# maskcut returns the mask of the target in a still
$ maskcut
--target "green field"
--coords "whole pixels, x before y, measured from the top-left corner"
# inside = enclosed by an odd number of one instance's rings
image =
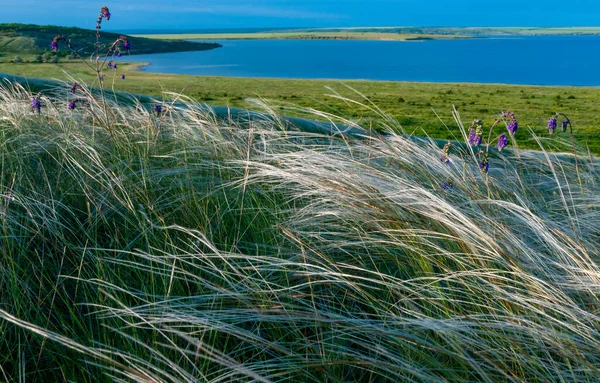
[[[125,73],[128,78],[124,81],[112,77],[110,71],[106,76],[105,86],[129,92],[159,97],[165,92],[182,93],[196,101],[213,105],[257,109],[256,104],[246,99],[251,98],[263,98],[271,101],[274,108],[283,113],[294,116],[306,114],[297,109],[309,107],[347,117],[363,123],[377,125],[379,113],[371,109],[346,102],[335,95],[334,91],[352,99],[361,100],[362,96],[347,87],[352,88],[369,99],[373,104],[399,121],[406,131],[415,135],[427,135],[443,139],[456,137],[457,133],[451,113],[454,104],[466,120],[481,119],[491,124],[500,111],[508,109],[515,112],[523,128],[530,127],[537,135],[546,136],[546,121],[555,111],[565,112],[573,121],[575,129],[575,137],[595,153],[600,153],[600,89],[593,87],[550,87],[478,84],[452,84],[358,81],[263,79],[189,76],[146,73],[134,70],[139,66],[132,64],[121,64],[118,73]],[[53,78],[68,81],[67,73],[93,84],[95,74],[80,63],[48,64],[24,64],[0,63],[0,71],[36,78]],[[523,147],[534,148],[539,147],[533,138],[525,138],[520,143]]]

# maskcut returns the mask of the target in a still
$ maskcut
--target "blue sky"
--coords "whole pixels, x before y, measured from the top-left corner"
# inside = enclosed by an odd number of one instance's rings
[[[93,28],[96,16],[102,5],[108,5],[114,17],[104,27],[109,30],[154,29],[176,29],[298,27],[378,26],[600,26],[600,0],[573,0],[569,2],[554,0],[399,0],[207,0],[198,1],[188,0],[126,0],[97,2],[93,0],[0,0],[0,23],[11,22],[73,26]]]

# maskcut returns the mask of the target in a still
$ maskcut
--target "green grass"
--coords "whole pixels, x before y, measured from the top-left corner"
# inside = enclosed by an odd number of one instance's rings
[[[482,173],[469,146],[457,146],[450,154],[452,165],[441,164],[437,142],[409,137],[397,121],[381,113],[376,119],[400,134],[371,135],[369,118],[362,123],[330,115],[336,123],[353,126],[359,135],[308,133],[285,124],[263,104],[267,113],[242,120],[218,117],[196,103],[163,103],[163,114],[157,115],[148,104],[116,104],[84,89],[75,96],[84,99],[74,111],[66,111],[69,83],[44,92],[42,113],[31,112],[31,93],[18,85],[0,87],[0,335],[0,378],[6,381],[149,382],[231,381],[290,382],[597,382],[600,365],[600,305],[596,296],[600,285],[600,163],[597,157],[511,149],[499,153],[492,148],[489,174]],[[461,115],[447,121],[456,137],[466,137]],[[559,138],[537,137],[538,148],[561,146]],[[522,126],[515,138],[520,144],[533,134]],[[451,192],[442,191],[441,185],[450,179],[455,186]],[[464,93],[468,88],[439,84]]]
[[[563,111],[573,120],[576,138],[590,149],[593,153],[600,154],[600,87],[557,87],[475,84],[453,84],[359,81],[263,79],[189,76],[146,73],[132,70],[136,65],[121,64],[120,71],[128,76],[126,81],[114,80],[115,89],[158,97],[165,91],[181,93],[198,101],[212,105],[251,108],[255,106],[245,99],[260,97],[273,101],[275,109],[282,113],[299,116],[307,116],[295,107],[315,108],[353,119],[361,123],[377,125],[378,114],[366,107],[347,103],[334,95],[334,91],[346,96],[353,96],[354,92],[345,87],[350,86],[369,98],[372,102],[398,120],[407,132],[417,135],[426,135],[443,139],[454,138],[445,125],[453,126],[452,105],[456,106],[465,120],[482,119],[490,125],[501,110],[509,109],[517,114],[522,127],[530,127],[538,136],[546,135],[546,121],[556,111]],[[92,83],[96,75],[80,63],[48,64],[22,64],[0,63],[0,71],[36,78],[54,78],[67,81],[69,74],[75,74],[86,82]],[[526,138],[520,144],[525,148],[538,148],[535,140]],[[112,87],[113,80],[109,73],[107,77],[107,87]]]
[[[15,54],[22,57],[26,55],[33,56],[44,53],[54,56],[64,57],[71,54],[65,43],[59,44],[60,52],[51,52],[50,44],[56,35],[61,35],[72,40],[74,46],[84,57],[91,54],[95,51],[96,31],[71,27],[46,26],[19,24],[0,24],[0,51],[9,54],[7,58],[12,59]],[[132,47],[131,54],[140,54],[203,50],[218,48],[219,44],[197,43],[179,40],[175,41],[168,41],[130,37],[129,41]],[[121,35],[114,33],[102,32],[99,40],[102,52],[106,51],[105,47],[109,46]]]

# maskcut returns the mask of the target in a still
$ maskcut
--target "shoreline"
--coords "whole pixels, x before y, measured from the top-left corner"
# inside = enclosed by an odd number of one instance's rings
[[[199,75],[194,74],[155,72],[144,69],[153,65],[148,62],[123,62],[124,67],[129,71],[159,76],[187,76],[201,79],[204,78],[219,78],[235,80],[280,81],[334,82],[390,83],[409,84],[454,85],[452,86],[463,85],[507,86],[522,87],[564,88],[600,89],[600,85],[572,85],[550,84],[527,84],[509,83],[487,82],[434,81],[400,80],[385,80],[358,78],[346,79],[348,78],[309,78],[287,77],[260,77],[238,76]]]

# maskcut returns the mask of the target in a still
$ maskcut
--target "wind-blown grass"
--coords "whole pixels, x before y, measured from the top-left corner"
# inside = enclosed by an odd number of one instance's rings
[[[0,89],[1,238],[0,276],[0,377],[7,381],[133,381],[144,382],[239,381],[274,382],[288,381],[497,382],[593,382],[600,376],[600,320],[598,316],[600,219],[599,162],[596,158],[536,151],[510,150],[491,155],[488,176],[478,169],[474,153],[464,145],[451,156],[451,167],[439,161],[440,147],[435,141],[395,134],[403,130],[392,118],[379,119],[386,136],[373,135],[350,121],[331,120],[354,128],[355,135],[302,132],[290,127],[270,112],[241,121],[217,118],[210,110],[191,102],[167,104],[158,118],[149,106],[104,104],[96,98],[69,113],[60,90],[44,98],[41,115],[31,112],[29,92],[12,84]],[[450,193],[440,187],[448,178],[454,182]],[[556,142],[538,138],[541,149]],[[467,137],[458,117],[457,133]]]

